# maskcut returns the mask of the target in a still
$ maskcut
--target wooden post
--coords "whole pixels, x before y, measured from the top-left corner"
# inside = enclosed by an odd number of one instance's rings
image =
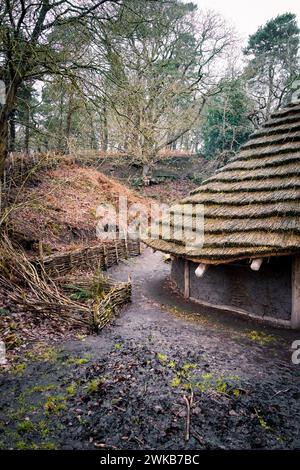
[[[104,261],[104,268],[107,269],[108,267],[108,259],[107,250],[105,245],[103,245],[103,249]]]
[[[116,259],[116,263],[119,264],[119,257],[118,246],[118,242],[116,236],[115,239],[115,245]]]
[[[294,330],[300,328],[300,256],[296,256],[293,258],[292,269],[292,305],[291,322],[291,326]]]
[[[124,233],[124,237],[125,249],[125,258],[128,259],[129,255],[128,250],[128,246],[127,233]]]
[[[189,262],[186,258],[185,260],[184,269],[184,298],[187,299],[189,298],[190,294],[190,279],[189,266]]]

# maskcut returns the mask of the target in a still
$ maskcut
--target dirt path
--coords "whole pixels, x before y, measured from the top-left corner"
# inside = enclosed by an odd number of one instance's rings
[[[121,264],[110,271],[111,276],[125,280],[130,272],[133,280],[133,301],[122,312],[116,321],[98,335],[62,344],[60,348],[46,348],[37,344],[12,373],[1,376],[0,419],[0,444],[5,448],[131,448],[155,449],[212,448],[300,448],[300,367],[291,363],[291,345],[298,333],[265,328],[226,314],[208,310],[185,301],[171,292],[168,287],[169,266],[163,262],[161,254],[146,250],[142,256]],[[187,405],[183,395],[192,400],[190,438],[185,440]]]

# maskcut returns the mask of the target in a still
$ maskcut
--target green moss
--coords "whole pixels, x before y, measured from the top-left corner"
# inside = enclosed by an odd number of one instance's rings
[[[28,445],[23,441],[20,441],[16,443],[16,449],[19,450],[24,450],[28,449]]]
[[[216,381],[215,390],[219,393],[227,393],[228,385],[225,380],[221,379],[223,378],[218,378]]]
[[[38,424],[39,431],[42,438],[46,438],[50,433],[51,432],[46,422],[47,421],[41,420]]]
[[[97,392],[101,383],[103,383],[104,379],[102,378],[95,378],[86,383],[85,387],[88,394],[92,394]]]
[[[171,387],[176,388],[178,388],[181,383],[181,378],[177,375],[172,379],[171,383]]]
[[[58,360],[58,351],[54,348],[50,346],[46,347],[44,343],[38,343],[32,350],[27,352],[25,357],[32,361],[38,361],[54,363]]]
[[[24,441],[18,441],[15,446],[17,450],[38,450],[39,447],[38,446],[36,443],[27,443]]]
[[[17,424],[17,431],[21,433],[27,433],[31,432],[35,430],[35,426],[33,422],[29,420],[25,420]]]
[[[234,395],[236,397],[240,397],[240,390],[237,385],[239,385],[239,377],[231,375],[231,376],[218,375],[214,375],[210,373],[206,373],[202,375],[200,382],[199,380],[195,385],[195,388],[199,390],[201,393],[208,392],[212,390],[220,394]]]
[[[86,355],[82,358],[78,357],[71,357],[66,360],[65,363],[69,365],[83,365],[88,363],[91,359],[91,355]]]
[[[57,395],[55,396],[49,396],[46,401],[44,405],[44,409],[46,413],[46,415],[54,414],[58,414],[62,411],[66,409],[66,405],[65,403],[66,399],[67,398],[61,395]]]
[[[122,346],[120,343],[116,343],[114,347],[115,347],[116,350],[120,350]]]
[[[12,369],[12,372],[18,374],[22,374],[25,370],[27,365],[25,364],[27,363],[18,363],[17,365],[16,363]]]
[[[41,444],[40,449],[43,450],[56,450],[56,445],[52,442],[45,442]]]
[[[186,372],[190,370],[194,369],[198,366],[196,364],[190,363],[186,363],[182,366],[182,370]]]
[[[183,389],[186,390],[190,391],[192,388],[191,384],[187,382],[188,383],[184,383],[182,386]]]
[[[68,395],[70,396],[74,396],[76,395],[77,387],[75,383],[73,383],[69,385],[66,389]]]
[[[264,345],[277,342],[277,338],[273,335],[269,335],[263,332],[253,330],[245,333],[244,335],[252,341],[256,342],[262,345]]]
[[[167,361],[167,357],[166,355],[161,353],[157,353],[157,357],[160,362],[165,363]]]
[[[54,390],[58,387],[57,386],[56,384],[49,384],[45,385],[35,386],[30,389],[28,389],[27,393],[31,394],[32,393],[39,392],[41,393],[49,391]]]
[[[171,360],[168,364],[168,366],[172,369],[174,369],[176,365],[175,361]]]

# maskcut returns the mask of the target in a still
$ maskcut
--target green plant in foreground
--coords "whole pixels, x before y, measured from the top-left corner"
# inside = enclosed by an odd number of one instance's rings
[[[58,359],[58,352],[54,347],[50,346],[45,347],[45,344],[41,343],[38,343],[32,350],[27,352],[26,354],[26,358],[33,361],[41,361],[55,363]]]
[[[70,385],[66,387],[67,394],[70,396],[75,396],[77,388],[76,384],[74,383],[70,384]]]
[[[161,353],[157,353],[157,357],[158,359],[161,363],[165,363],[167,361],[167,357],[166,355]]]
[[[277,338],[273,335],[258,331],[254,330],[253,330],[245,333],[245,336],[249,338],[249,339],[262,345],[270,344],[271,343],[275,343],[277,340]]]
[[[28,419],[29,420],[25,420],[17,424],[17,431],[21,433],[27,433],[31,432],[35,430],[35,426],[33,422]]]
[[[56,395],[58,396],[49,396],[47,400],[44,405],[44,409],[46,413],[46,415],[53,414],[58,414],[62,411],[66,409],[66,405],[65,403],[66,399],[65,397],[61,395]]]
[[[268,432],[272,430],[270,426],[267,423],[265,419],[260,410],[258,410],[255,408],[254,410],[257,417],[260,425],[261,427],[264,431]]]
[[[12,372],[17,374],[21,374],[25,371],[26,367],[26,363],[18,363],[20,364],[15,364],[12,370]]]
[[[97,392],[101,383],[103,383],[103,378],[95,378],[86,383],[85,387],[87,391],[88,394],[92,394]]]
[[[71,365],[83,365],[88,363],[91,359],[91,355],[86,354],[83,358],[77,357],[70,357],[66,360],[66,364]]]
[[[172,379],[171,384],[171,386],[174,388],[178,388],[181,383],[181,378],[177,375]]]

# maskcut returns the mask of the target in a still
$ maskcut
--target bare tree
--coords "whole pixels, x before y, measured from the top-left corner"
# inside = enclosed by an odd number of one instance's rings
[[[123,22],[112,28],[105,39],[108,46],[108,59],[110,66],[111,82],[116,85],[111,87],[109,93],[110,110],[118,139],[123,139],[123,147],[127,154],[132,156],[133,161],[142,165],[144,178],[147,179],[160,150],[176,142],[192,129],[198,121],[207,97],[216,92],[219,76],[218,61],[234,41],[234,35],[217,14],[210,12],[198,14],[195,5],[180,3],[176,1],[158,5],[159,2],[147,4],[131,1],[132,8],[123,13]],[[139,23],[139,17],[147,18],[147,23]]]
[[[8,129],[9,121],[14,109],[17,93],[21,85],[26,81],[40,79],[46,75],[65,75],[70,77],[78,71],[96,68],[99,70],[99,53],[96,61],[90,41],[94,31],[110,20],[114,18],[122,0],[43,0],[34,2],[29,0],[5,0],[0,3],[0,80],[5,83],[6,93],[5,101],[0,108],[0,175],[2,174],[7,151]],[[81,48],[78,54],[78,44],[85,44],[85,51]]]

